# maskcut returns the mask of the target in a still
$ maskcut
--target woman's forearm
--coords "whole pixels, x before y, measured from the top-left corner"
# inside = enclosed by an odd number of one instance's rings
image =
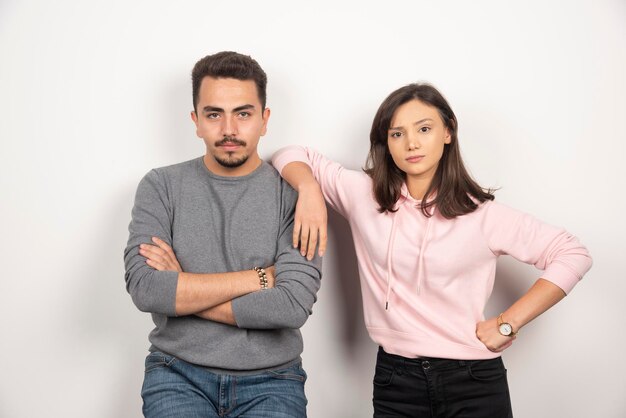
[[[478,339],[490,350],[496,352],[500,352],[511,346],[516,337],[516,333],[524,326],[543,313],[564,298],[566,294],[562,289],[546,279],[539,279],[527,292],[497,318],[492,318],[479,322],[476,326],[476,334]],[[499,330],[499,321],[510,324],[513,334],[506,336],[501,334]]]
[[[503,320],[511,324],[512,328],[516,332],[524,326],[556,304],[566,296],[565,292],[559,287],[547,280],[543,279],[539,279],[535,283],[527,292],[502,314]]]
[[[293,247],[299,247],[302,255],[311,261],[315,254],[316,247],[318,247],[318,256],[324,256],[327,242],[327,212],[323,195],[321,189],[308,165],[299,161],[288,163],[282,170],[281,175],[299,194],[295,212],[293,236]]]
[[[310,167],[304,163],[297,160],[286,165],[282,170],[281,175],[293,188],[299,192],[304,188],[311,187],[319,187]]]

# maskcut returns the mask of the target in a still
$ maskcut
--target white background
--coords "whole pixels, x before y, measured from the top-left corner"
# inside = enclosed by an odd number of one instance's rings
[[[38,2],[4,0],[0,2],[0,158],[2,277],[0,281],[0,417],[141,417],[140,389],[151,319],[134,307],[124,287],[122,256],[136,183],[150,169],[203,155],[203,143],[195,137],[189,113],[192,107],[189,74],[196,59],[221,50],[236,50],[256,57],[269,76],[268,103],[272,111],[268,134],[260,144],[264,159],[279,147],[294,143],[310,145],[351,168],[360,169],[366,157],[370,124],[379,103],[394,89],[413,81],[431,81],[447,96],[460,121],[460,139],[464,158],[481,185],[500,187],[497,199],[575,233],[593,254],[595,266],[567,299],[526,328],[505,355],[516,418],[617,418],[626,416],[624,239],[625,229],[626,4],[623,0],[571,1],[426,1],[352,2],[72,1]],[[364,331],[354,255],[346,223],[333,214],[322,289],[312,317],[303,328],[310,418],[371,417],[371,384],[376,348]],[[503,258],[487,314],[497,314],[525,291],[541,273]]]

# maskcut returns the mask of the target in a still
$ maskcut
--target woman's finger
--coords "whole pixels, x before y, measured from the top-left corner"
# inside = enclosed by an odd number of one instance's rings
[[[297,216],[294,222],[294,227],[292,237],[293,248],[298,248],[299,244],[300,234],[301,224]]]
[[[309,240],[307,250],[307,258],[309,261],[312,260],[315,254],[315,250],[317,246],[318,228],[314,228],[310,230]]]
[[[308,225],[304,225],[301,227],[300,240],[300,252],[302,256],[306,256],[308,247],[309,237],[310,232],[309,229]]]
[[[326,225],[324,225],[321,229],[320,227],[319,236],[320,239],[319,244],[319,248],[318,253],[321,258],[324,254],[326,250],[327,240],[327,234]]]

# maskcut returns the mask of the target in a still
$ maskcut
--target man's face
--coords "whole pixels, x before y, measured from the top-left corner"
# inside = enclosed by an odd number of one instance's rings
[[[257,147],[260,137],[265,135],[270,112],[268,108],[262,110],[254,80],[243,81],[230,78],[219,78],[205,77],[201,83],[196,111],[191,112],[192,119],[196,126],[197,136],[203,139],[207,150],[204,160],[209,170],[216,174],[226,176],[240,176],[248,174],[256,169],[261,161],[257,151]]]

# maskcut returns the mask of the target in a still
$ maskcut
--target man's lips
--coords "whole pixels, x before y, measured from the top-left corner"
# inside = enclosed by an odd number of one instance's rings
[[[246,146],[246,142],[238,139],[239,138],[223,138],[223,139],[215,143],[216,146],[226,151],[234,151]]]
[[[242,145],[234,143],[225,143],[220,145],[218,146],[226,150],[235,150],[241,147]]]

